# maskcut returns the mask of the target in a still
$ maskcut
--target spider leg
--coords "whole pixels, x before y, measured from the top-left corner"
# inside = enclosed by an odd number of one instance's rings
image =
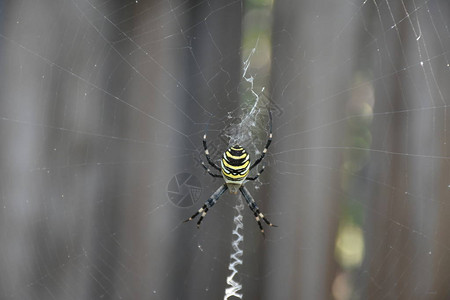
[[[249,207],[252,211],[258,224],[262,234],[264,235],[264,230],[261,223],[261,218],[268,225],[272,227],[277,227],[277,226],[273,224],[260,212],[259,208],[251,195],[246,187],[242,185],[240,188],[240,190],[246,201]]]
[[[189,218],[183,222],[187,222],[193,220],[197,215],[201,214],[200,218],[197,223],[197,227],[198,229],[202,221],[209,209],[210,208],[214,205],[219,198],[228,188],[226,184],[224,184],[218,188],[210,197],[198,211]]]
[[[270,109],[269,110],[269,137],[264,149],[263,150],[261,156],[250,166],[250,170],[252,169],[260,163],[265,156],[265,155],[267,152],[269,146],[270,146],[272,139],[273,134],[272,133],[272,115]]]
[[[209,168],[208,169],[202,160],[202,164],[203,168],[207,171],[207,173],[213,177],[220,178],[222,178],[222,175],[219,174],[215,174],[211,172]]]
[[[253,181],[257,179],[265,169],[265,165],[264,167],[263,165],[260,171],[259,170],[256,176],[252,177],[247,177],[246,180]]]
[[[203,148],[204,146],[205,155],[209,164],[217,170],[221,170],[211,159],[209,155],[209,152],[207,146],[206,139],[207,137],[206,132],[203,137]]]

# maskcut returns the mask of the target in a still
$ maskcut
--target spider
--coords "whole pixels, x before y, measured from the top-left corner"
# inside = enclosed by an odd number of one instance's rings
[[[203,145],[206,158],[209,164],[215,169],[221,172],[221,175],[212,173],[202,160],[202,165],[209,175],[216,178],[223,178],[225,183],[218,188],[209,198],[200,209],[184,222],[192,221],[197,215],[201,214],[196,227],[199,228],[200,224],[210,208],[211,208],[228,188],[230,193],[237,194],[238,189],[245,199],[249,207],[252,211],[259,226],[261,232],[264,236],[264,230],[261,223],[261,218],[269,226],[278,227],[273,224],[260,212],[259,208],[248,190],[244,185],[246,181],[253,181],[257,179],[265,169],[263,165],[254,177],[248,177],[250,171],[258,165],[263,159],[272,140],[272,116],[269,109],[269,137],[260,157],[250,165],[250,156],[243,147],[236,145],[229,148],[225,151],[221,160],[221,167],[219,167],[211,160],[207,146],[207,137],[206,132],[203,137]]]

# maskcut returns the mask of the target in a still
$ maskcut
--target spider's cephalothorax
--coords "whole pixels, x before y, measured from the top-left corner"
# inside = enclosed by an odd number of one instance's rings
[[[223,155],[221,162],[221,172],[226,184],[231,193],[237,194],[239,188],[243,183],[247,177],[249,173],[250,167],[250,159],[249,155],[243,147],[236,145],[227,150]]]
[[[228,149],[223,155],[221,162],[221,167],[217,166],[210,158],[206,140],[206,133],[203,137],[203,145],[206,158],[209,164],[215,169],[221,172],[221,175],[215,174],[202,162],[204,169],[213,177],[223,177],[225,183],[217,189],[197,212],[184,222],[193,220],[197,215],[201,214],[196,226],[199,227],[208,210],[212,207],[223,193],[228,189],[233,193],[237,194],[239,189],[253,213],[261,231],[264,235],[264,230],[261,223],[261,219],[270,226],[274,226],[260,211],[256,203],[246,187],[243,185],[247,181],[252,181],[257,179],[264,170],[264,166],[260,169],[254,177],[248,177],[250,171],[262,161],[272,140],[272,117],[269,110],[269,136],[266,145],[259,158],[252,164],[250,162],[250,156],[243,147],[236,145]]]

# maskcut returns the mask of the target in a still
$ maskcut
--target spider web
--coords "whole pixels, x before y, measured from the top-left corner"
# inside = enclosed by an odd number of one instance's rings
[[[450,214],[448,202],[450,186],[448,117],[450,70],[450,6],[445,0],[283,1],[100,1],[68,0],[60,1],[17,1],[0,4],[0,98],[0,171],[0,263],[3,274],[0,280],[1,299],[218,299],[224,296],[233,246],[237,197],[226,192],[209,211],[198,231],[194,222],[183,223],[224,181],[204,174],[202,136],[207,129],[209,150],[216,163],[226,148],[236,143],[246,148],[254,162],[264,147],[268,133],[268,107],[273,114],[273,141],[264,160],[265,171],[257,181],[246,184],[262,211],[279,228],[266,228],[266,238],[262,237],[253,215],[246,206],[242,211],[242,262],[234,279],[241,284],[243,299],[445,299],[449,297],[450,248],[446,231]]]

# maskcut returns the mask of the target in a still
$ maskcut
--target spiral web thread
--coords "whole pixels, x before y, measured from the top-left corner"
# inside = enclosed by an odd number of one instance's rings
[[[243,236],[240,232],[240,230],[243,230],[243,219],[242,212],[244,208],[243,202],[241,196],[238,197],[238,202],[235,207],[234,207],[237,213],[234,217],[234,221],[235,227],[232,233],[236,237],[232,242],[233,253],[230,256],[230,262],[228,268],[232,273],[227,277],[227,286],[225,293],[224,300],[228,299],[233,296],[242,299],[243,294],[238,292],[242,289],[242,284],[236,279],[235,281],[235,276],[238,272],[237,267],[243,263],[243,261],[241,258],[243,254],[243,250],[240,249],[240,244],[243,240]]]

